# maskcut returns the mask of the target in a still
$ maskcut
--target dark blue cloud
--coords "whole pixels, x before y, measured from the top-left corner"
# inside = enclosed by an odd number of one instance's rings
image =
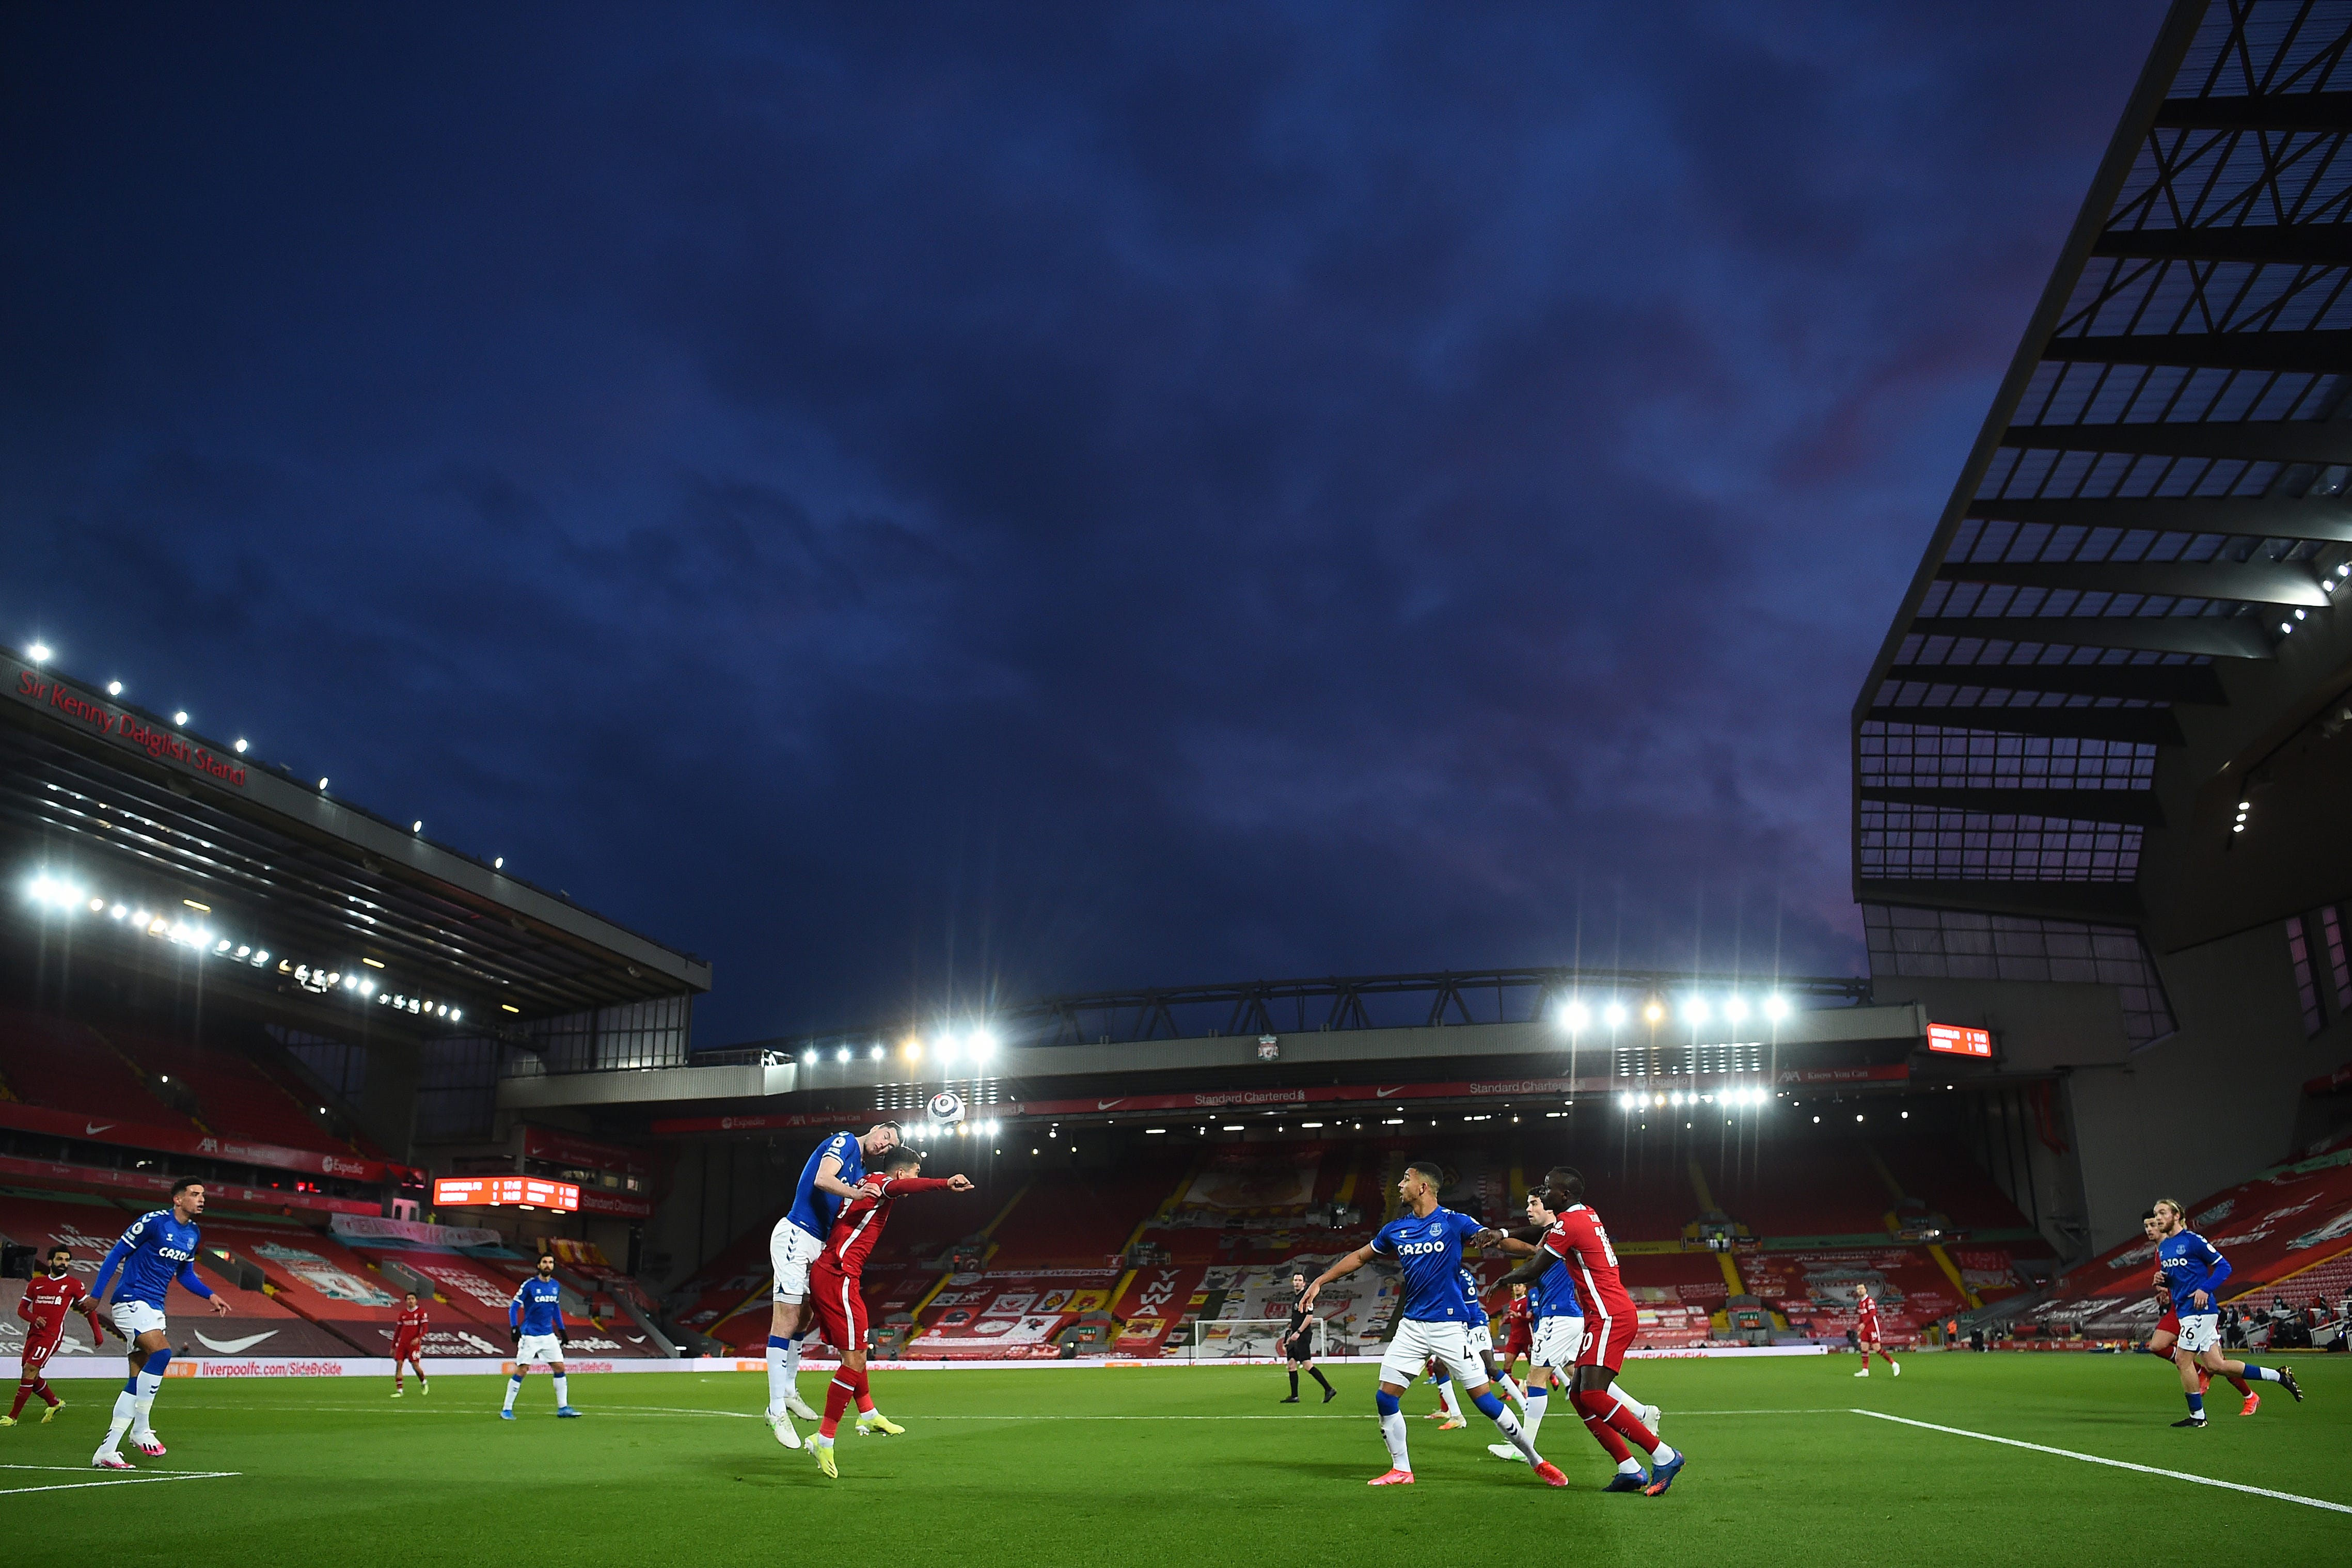
[[[2092,7],[1066,7],[322,12],[16,11],[4,25],[0,237],[13,285],[0,306],[0,625],[310,771],[718,963],[705,1039],[780,1032],[1045,988],[1595,956],[1847,970],[1860,960],[1848,887],[1844,713],[2123,102],[2156,10]]]

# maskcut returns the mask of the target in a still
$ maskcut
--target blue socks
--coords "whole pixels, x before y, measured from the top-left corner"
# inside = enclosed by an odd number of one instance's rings
[[[1471,1396],[1471,1402],[1490,1419],[1499,1420],[1505,1413],[1505,1407],[1501,1400],[1493,1391],[1490,1385],[1484,1385],[1475,1394]]]
[[[1401,1398],[1397,1396],[1376,1390],[1375,1396],[1376,1410],[1382,1416],[1398,1415],[1401,1410]]]
[[[2184,1395],[2191,1416],[2200,1416],[2204,1415],[2204,1398],[2201,1394],[2193,1392]]]
[[[2243,1370],[2242,1375],[2249,1381],[2284,1382],[2277,1370],[2261,1366],[2249,1362],[2242,1364]]]

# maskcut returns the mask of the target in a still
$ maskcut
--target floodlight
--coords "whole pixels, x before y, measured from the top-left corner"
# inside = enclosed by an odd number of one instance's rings
[[[39,642],[35,642],[27,651],[30,658],[36,664],[44,663],[49,659],[52,652],[48,646]]]
[[[1727,1020],[1736,1023],[1744,1021],[1748,1015],[1748,1005],[1745,998],[1736,995],[1727,998],[1724,1005],[1724,1013]]]
[[[1580,1030],[1589,1026],[1591,1019],[1590,1009],[1581,1001],[1570,1001],[1563,1010],[1561,1016],[1566,1026],[1573,1030]]]
[[[1643,1014],[1645,1020],[1654,1025],[1664,1020],[1665,1017],[1665,1009],[1660,1002],[1654,999],[1645,1005]]]
[[[118,680],[110,682],[106,689],[109,695],[112,696],[120,696],[123,690],[123,684]]]
[[[240,737],[234,742],[234,749],[240,755],[246,753],[248,748],[248,744],[247,740]]]
[[[1704,998],[1694,997],[1686,999],[1684,1005],[1684,1015],[1686,1021],[1695,1025],[1706,1023],[1709,1017],[1709,1009]]]
[[[1612,1001],[1604,1008],[1602,1015],[1605,1022],[1612,1028],[1620,1027],[1627,1021],[1628,1015],[1627,1010],[1622,1003]]]
[[[189,715],[184,710],[174,711],[173,721],[175,725],[184,727],[189,723]]]
[[[1790,1010],[1788,1002],[1783,997],[1775,994],[1766,998],[1762,1005],[1765,1015],[1775,1021],[1784,1019]]]

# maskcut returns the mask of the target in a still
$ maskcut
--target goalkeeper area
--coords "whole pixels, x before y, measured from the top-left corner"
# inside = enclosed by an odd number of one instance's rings
[[[227,1379],[174,1385],[162,1428],[172,1453],[119,1479],[84,1468],[106,1406],[90,1385],[69,1385],[58,1420],[0,1432],[0,1501],[18,1528],[130,1564],[299,1563],[399,1552],[460,1568],[537,1560],[765,1565],[782,1556],[877,1547],[924,1560],[1056,1565],[1217,1562],[1245,1540],[1287,1563],[1360,1567],[1445,1542],[1449,1552],[1556,1551],[1657,1568],[1856,1561],[1965,1564],[2010,1560],[2029,1542],[2036,1561],[2169,1561],[2189,1520],[2198,1540],[2254,1542],[2277,1561],[2342,1562],[2352,1543],[2352,1356],[2296,1363],[2310,1398],[2299,1406],[2274,1388],[2251,1419],[2222,1401],[2208,1431],[2171,1430],[2181,1401],[2169,1366],[2138,1355],[1935,1354],[1905,1357],[1903,1377],[1853,1378],[1854,1357],[1634,1361],[1626,1375],[1691,1466],[1664,1498],[1601,1494],[1610,1468],[1580,1427],[1548,1421],[1542,1445],[1572,1481],[1559,1490],[1486,1454],[1487,1423],[1452,1433],[1411,1421],[1416,1485],[1374,1490],[1362,1484],[1386,1466],[1370,1409],[1372,1367],[1334,1367],[1342,1397],[1328,1407],[1281,1406],[1278,1368],[1220,1366],[877,1373],[877,1397],[904,1437],[841,1437],[838,1481],[773,1442],[756,1416],[765,1385],[759,1374],[575,1375],[571,1386],[586,1419],[557,1422],[545,1381],[534,1377],[511,1424],[497,1420],[498,1379],[450,1376],[395,1404],[375,1379]],[[121,1495],[131,1487],[167,1490],[171,1506]],[[1433,1404],[1420,1386],[1405,1396],[1414,1416]]]

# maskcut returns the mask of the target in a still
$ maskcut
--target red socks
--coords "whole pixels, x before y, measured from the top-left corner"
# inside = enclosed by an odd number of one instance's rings
[[[1589,1431],[1615,1462],[1622,1464],[1633,1457],[1609,1418],[1615,1406],[1614,1402],[1607,1393],[1580,1392],[1570,1396]]]
[[[1629,1442],[1646,1454],[1655,1451],[1661,1444],[1654,1433],[1626,1407],[1616,1401],[1608,1391],[1584,1391],[1573,1396],[1589,1429],[1613,1458],[1621,1463],[1633,1456],[1627,1446]]]
[[[873,1409],[867,1376],[863,1370],[853,1370],[845,1366],[838,1371],[828,1385],[824,1417],[819,1429],[819,1436],[830,1438],[835,1435],[840,1420],[854,1400],[862,1411]]]
[[[42,1377],[35,1374],[26,1374],[21,1376],[9,1413],[11,1420],[17,1416],[30,1397],[37,1394],[46,1405],[54,1406],[59,1403]]]

